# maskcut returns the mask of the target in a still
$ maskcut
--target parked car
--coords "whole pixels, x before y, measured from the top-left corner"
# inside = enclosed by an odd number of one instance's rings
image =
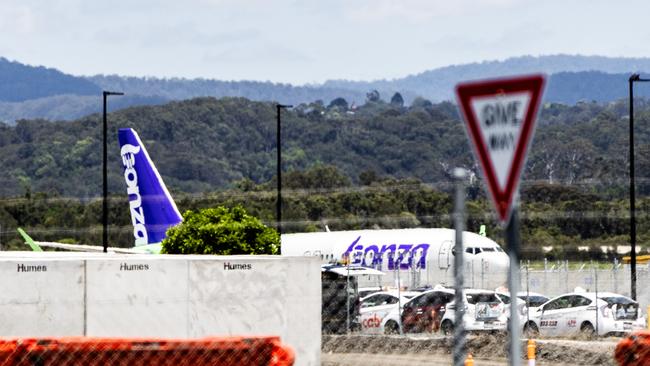
[[[400,313],[399,309],[403,307],[410,299],[419,294],[419,292],[407,291],[398,292],[395,290],[372,293],[360,300],[359,317],[358,323],[360,324],[362,333],[372,334],[399,333],[399,328],[397,321],[398,314]],[[398,326],[393,326],[390,330],[385,329],[386,323],[392,317],[387,317],[391,312],[393,313],[394,323]]]
[[[426,291],[417,296],[412,299],[405,305],[401,315],[402,328],[404,333],[411,333],[434,332],[439,331],[442,319],[446,311],[448,304],[453,300],[454,294],[454,290],[438,286],[432,290]]]
[[[359,296],[362,298],[366,297],[374,293],[378,292],[383,291],[383,288],[379,286],[375,286],[373,287],[359,287],[358,292]]]
[[[463,296],[465,313],[463,317],[463,323],[465,330],[474,332],[491,331],[505,331],[507,327],[507,320],[506,307],[502,300],[496,295],[495,291],[476,289],[464,289],[463,291],[465,296]],[[455,326],[455,312],[457,307],[455,301],[447,304],[447,310],[444,314],[441,321],[441,331],[447,335],[453,333]]]
[[[404,307],[401,318],[404,333],[433,332],[441,332],[445,334],[452,334],[455,323],[455,314],[454,289],[437,286],[434,290],[425,292],[409,301]],[[507,325],[504,304],[496,295],[494,291],[474,289],[463,289],[463,305],[465,312],[463,319],[465,328],[469,331],[504,331]]]
[[[522,291],[517,294],[517,312],[520,316],[520,323],[523,324],[528,320],[528,315],[529,309],[538,307],[550,299],[549,298],[539,293]],[[509,292],[500,291],[496,291],[496,294],[505,305],[505,313],[508,319],[510,319],[510,314],[511,306],[510,307],[511,297]]]
[[[531,308],[533,307],[537,307],[543,304],[549,300],[549,297],[539,293],[533,292],[521,291],[517,293],[517,297],[523,301],[526,306]],[[496,293],[502,301],[506,304],[510,304],[510,293],[506,292],[497,291]]]
[[[639,329],[643,329],[646,321],[640,316],[638,303],[630,298],[623,295],[607,292],[584,292],[580,291],[561,295],[551,299],[539,307],[530,309],[528,315],[528,321],[523,325],[524,333],[531,335],[539,334],[543,336],[572,336],[581,334],[586,337],[610,335],[621,335]]]

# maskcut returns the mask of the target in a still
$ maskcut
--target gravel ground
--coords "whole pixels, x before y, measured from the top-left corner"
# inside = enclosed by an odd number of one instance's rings
[[[373,336],[353,335],[345,336],[323,335],[322,344],[322,364],[329,366],[340,366],[357,364],[392,365],[438,365],[447,365],[451,363],[452,338],[435,336]],[[563,339],[537,340],[536,365],[595,365],[616,366],[613,356],[618,338],[586,341]],[[506,336],[480,335],[468,337],[468,351],[480,365],[502,365],[507,363],[509,345]],[[522,356],[526,357],[525,339],[522,343]]]

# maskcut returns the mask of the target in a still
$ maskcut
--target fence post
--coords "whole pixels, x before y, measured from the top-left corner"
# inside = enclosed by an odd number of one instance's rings
[[[548,292],[548,287],[547,283],[548,283],[547,273],[546,273],[548,270],[548,261],[545,257],[544,259],[544,293],[547,294]]]
[[[594,280],[596,303],[596,336],[598,336],[599,330],[599,319],[598,314],[599,316],[598,302],[597,304],[598,296],[598,280],[597,269],[594,265],[592,259],[592,267],[594,271]]]
[[[481,258],[481,288],[485,288],[485,259]]]
[[[618,274],[617,276],[618,268],[618,263],[616,256],[614,259],[614,268],[613,272],[614,280],[614,291],[615,293],[619,293],[618,290]]]
[[[564,261],[565,277],[566,291],[567,293],[570,292],[569,283],[569,279],[568,264],[568,260],[566,260]]]

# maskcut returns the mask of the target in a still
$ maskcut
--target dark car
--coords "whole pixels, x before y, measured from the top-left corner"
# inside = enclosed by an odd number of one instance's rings
[[[441,320],[446,310],[446,305],[454,299],[454,291],[447,289],[435,289],[423,293],[415,297],[405,304],[401,316],[403,331],[407,333],[435,332],[439,330]]]

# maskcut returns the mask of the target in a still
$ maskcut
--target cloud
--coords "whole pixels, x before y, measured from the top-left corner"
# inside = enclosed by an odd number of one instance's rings
[[[432,20],[434,18],[480,14],[481,12],[502,9],[507,9],[519,4],[529,1],[528,0],[410,0],[359,0],[349,2],[345,9],[345,15],[349,20],[354,22],[375,23],[391,20],[407,21],[411,23],[420,23]]]
[[[4,5],[0,14],[0,31],[5,34],[17,33],[20,34],[26,34],[33,33],[36,29],[36,21],[35,16],[31,8],[26,5],[9,3]]]

